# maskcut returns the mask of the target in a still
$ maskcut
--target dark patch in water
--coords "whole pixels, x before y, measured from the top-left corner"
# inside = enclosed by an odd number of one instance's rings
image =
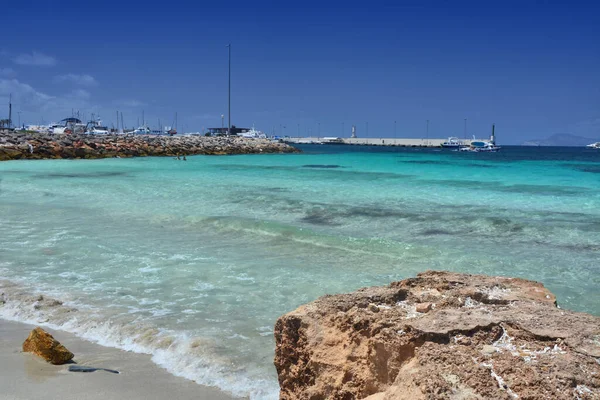
[[[576,169],[583,172],[593,173],[600,174],[600,166],[584,166],[586,167],[582,167],[576,168]]]
[[[514,222],[509,219],[505,218],[491,217],[485,218],[494,228],[498,228],[505,232],[515,233],[520,232],[524,230],[524,226],[521,225]]]
[[[421,235],[426,236],[446,235],[451,235],[455,234],[453,232],[441,229],[429,229],[420,233]]]
[[[498,168],[498,166],[493,165],[489,164],[475,163],[468,163],[470,164],[465,164],[470,167],[485,168]]]
[[[422,180],[422,182],[428,183],[445,186],[461,187],[465,187],[479,189],[492,189],[502,184],[498,183],[466,180],[451,179],[445,180],[438,180],[428,179],[426,180]]]
[[[449,160],[408,160],[406,161],[399,161],[399,163],[405,163],[427,165],[449,165],[463,167],[486,168],[498,168],[498,166],[485,163],[465,162]]]
[[[401,161],[401,163],[402,163],[422,164],[427,165],[445,165],[456,164],[456,163],[448,161],[436,160],[410,160],[406,161]]]
[[[580,245],[563,245],[559,247],[561,247],[569,250],[582,251],[593,251],[595,252],[600,251],[600,245],[584,244]]]
[[[58,173],[42,174],[33,176],[40,179],[55,178],[102,178],[109,177],[124,176],[128,174],[125,172],[92,172],[88,173]]]
[[[325,168],[330,169],[341,168],[343,167],[339,165],[321,164],[309,164],[301,166],[304,168]]]
[[[328,226],[335,226],[340,224],[335,223],[331,215],[327,215],[322,211],[312,211],[300,219],[303,222],[315,225]]]
[[[570,187],[551,185],[530,185],[526,184],[506,185],[499,182],[460,180],[450,180],[423,180],[422,182],[438,185],[447,186],[463,187],[471,189],[510,193],[517,193],[546,196],[580,196],[591,189],[584,187]]]
[[[273,165],[269,166],[261,165],[255,165],[233,164],[227,165],[215,165],[216,168],[223,170],[253,170],[251,169],[258,170],[282,170],[286,171],[293,170],[297,170],[299,167],[287,166],[277,166]]]
[[[341,212],[340,215],[346,218],[358,217],[379,218],[397,218],[401,219],[424,220],[423,216],[415,213],[408,213],[391,209],[374,208],[366,207],[350,207],[345,211]]]
[[[415,175],[385,172],[377,172],[346,170],[345,167],[338,165],[331,165],[327,167],[317,164],[310,164],[307,166],[270,166],[233,164],[227,165],[213,166],[222,170],[238,170],[242,171],[257,170],[263,170],[274,171],[278,170],[287,171],[296,171],[303,174],[305,173],[318,174],[327,178],[328,174],[337,178],[342,174],[348,174],[349,179],[358,180],[363,180],[398,179],[413,177]]]
[[[582,195],[582,192],[586,192],[590,189],[582,187],[568,187],[549,185],[533,185],[517,184],[519,185],[501,186],[495,190],[506,192],[515,193],[524,193],[538,195],[544,195],[555,196],[559,195],[570,196],[575,196]]]

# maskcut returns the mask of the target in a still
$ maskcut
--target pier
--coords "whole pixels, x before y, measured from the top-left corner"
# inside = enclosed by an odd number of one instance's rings
[[[289,144],[334,144],[357,145],[384,146],[413,147],[441,147],[442,143],[447,142],[447,138],[440,139],[436,138],[359,138],[353,137],[349,138],[329,137],[287,137],[282,140]],[[469,145],[474,139],[460,139],[464,145]]]

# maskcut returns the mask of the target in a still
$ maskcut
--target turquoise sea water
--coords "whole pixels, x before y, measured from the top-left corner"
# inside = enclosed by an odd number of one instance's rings
[[[273,362],[273,326],[277,317],[323,294],[351,291],[364,286],[385,284],[432,269],[524,277],[541,281],[557,295],[560,306],[600,315],[600,152],[589,149],[506,148],[498,154],[469,154],[447,151],[339,146],[306,146],[300,155],[196,156],[182,162],[168,158],[20,161],[0,162],[0,290],[10,300],[0,308],[0,317],[47,324],[104,344],[153,355],[153,360],[173,373],[253,399],[277,398],[278,388]],[[63,305],[38,300],[39,294],[62,301]]]

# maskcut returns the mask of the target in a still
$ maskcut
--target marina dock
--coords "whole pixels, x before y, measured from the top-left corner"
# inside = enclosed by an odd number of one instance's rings
[[[289,144],[334,144],[357,145],[387,146],[410,147],[441,147],[442,144],[449,139],[446,138],[441,139],[437,138],[431,138],[427,139],[423,138],[350,138],[328,137],[287,137],[282,140]],[[461,139],[461,142],[466,145],[469,145],[473,139]]]

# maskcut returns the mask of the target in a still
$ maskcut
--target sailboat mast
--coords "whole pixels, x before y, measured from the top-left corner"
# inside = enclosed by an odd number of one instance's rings
[[[12,124],[12,94],[10,94],[9,99],[9,111],[8,124],[8,128],[11,128]]]

